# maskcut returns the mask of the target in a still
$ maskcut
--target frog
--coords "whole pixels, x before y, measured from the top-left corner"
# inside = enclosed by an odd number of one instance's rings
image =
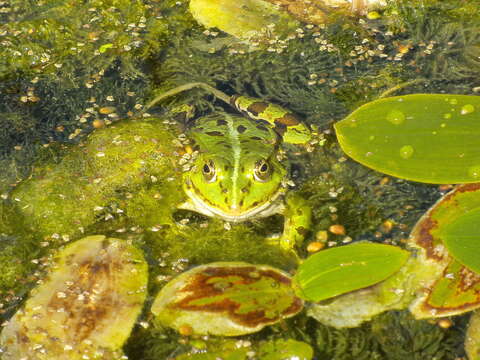
[[[244,116],[226,113],[215,113],[201,118],[186,134],[193,142],[193,153],[198,154],[193,162],[193,166],[183,174],[183,189],[188,198],[179,208],[196,212],[206,216],[218,218],[231,223],[237,223],[280,214],[285,217],[283,234],[279,237],[272,236],[270,241],[278,243],[283,250],[291,250],[302,242],[310,226],[311,218],[311,210],[304,199],[288,189],[292,183],[288,175],[289,165],[280,160],[281,145],[285,143],[304,145],[312,141],[313,135],[309,127],[295,114],[280,106],[251,97],[237,95],[229,96],[205,83],[191,83],[170,90],[153,100],[146,108],[150,108],[165,98],[194,87],[200,87],[212,92],[215,96],[236,109]]]

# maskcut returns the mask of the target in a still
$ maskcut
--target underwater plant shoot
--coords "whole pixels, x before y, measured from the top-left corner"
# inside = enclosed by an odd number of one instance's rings
[[[451,0],[116,0],[58,1],[0,0],[0,356],[1,360],[258,360],[480,360],[480,90],[480,2]]]

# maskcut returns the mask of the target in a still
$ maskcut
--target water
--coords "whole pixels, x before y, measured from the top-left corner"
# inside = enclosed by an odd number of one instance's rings
[[[362,105],[382,97],[417,93],[478,94],[480,63],[471,52],[478,47],[480,30],[479,5],[453,2],[394,2],[370,12],[360,1],[354,4],[360,14],[336,15],[336,11],[351,12],[350,3],[336,3],[340,7],[328,15],[320,7],[299,1],[288,16],[284,10],[289,4],[279,1],[281,11],[271,5],[238,7],[239,3],[225,1],[227,12],[213,18],[200,14],[202,1],[196,1],[198,22],[192,18],[187,1],[90,1],[81,4],[72,0],[35,2],[14,0],[0,2],[0,260],[0,316],[6,322],[34,296],[29,290],[39,287],[54,262],[53,254],[86,236],[100,234],[131,243],[148,265],[148,286],[134,289],[145,294],[130,325],[126,318],[116,325],[127,333],[113,346],[131,359],[206,359],[210,358],[289,359],[454,359],[465,355],[463,345],[468,315],[455,318],[453,325],[442,328],[433,321],[414,320],[407,310],[385,312],[360,325],[358,312],[377,306],[373,299],[355,292],[315,307],[309,302],[299,314],[247,335],[227,339],[194,335],[188,323],[173,331],[155,321],[150,309],[157,293],[174,277],[195,266],[221,261],[265,264],[293,275],[299,265],[296,257],[310,257],[309,244],[321,242],[310,249],[328,249],[363,240],[403,246],[417,220],[438,200],[446,188],[401,180],[375,172],[347,158],[339,146],[332,125]],[[299,116],[315,132],[314,140],[305,145],[272,144],[253,139],[248,148],[235,148],[237,177],[249,163],[244,150],[280,161],[288,173],[277,199],[294,194],[305,200],[287,198],[304,212],[303,200],[313,212],[311,225],[298,216],[295,236],[299,236],[294,255],[281,249],[276,240],[283,230],[284,216],[280,214],[232,224],[188,208],[183,178],[194,166],[195,156],[222,155],[228,159],[228,148],[220,154],[197,154],[189,132],[211,113],[242,116],[218,94],[256,97],[259,103],[274,103]],[[74,314],[79,316],[78,326],[52,330],[59,339],[69,338],[58,345],[43,339],[33,339],[27,352],[32,359],[73,358],[80,347],[76,341],[93,324],[82,323],[82,311],[93,313],[98,305],[82,310],[81,303],[96,291],[93,280],[88,294],[75,294]],[[218,91],[213,93],[199,87],[183,91],[147,109],[148,103],[158,95],[191,82],[206,83]],[[479,111],[473,103],[460,106],[451,98],[445,124],[457,113],[473,118]],[[394,125],[398,130],[411,119],[403,112],[393,109],[375,116]],[[255,187],[245,193],[268,203],[267,210],[275,212],[266,188]],[[410,161],[418,155],[407,141],[398,150],[396,161]],[[138,280],[134,272],[117,280],[112,269],[106,283],[115,290],[117,282]],[[90,279],[104,271],[86,266],[82,274]],[[64,300],[65,289],[51,292],[53,304]],[[395,283],[387,295],[401,296],[406,291]],[[335,329],[343,320],[356,322],[354,328]],[[470,177],[477,178],[480,171],[476,165],[465,170]],[[106,311],[120,314],[120,305],[109,304]],[[262,182],[274,176],[262,167]],[[220,203],[229,192],[216,189]],[[372,143],[379,139],[370,133],[365,138]],[[329,230],[332,226],[345,229],[340,234]],[[80,286],[82,276],[69,280]],[[15,354],[4,359],[18,359],[25,355]],[[87,319],[101,319],[99,311]],[[457,37],[467,29],[472,36]],[[245,18],[244,29],[236,21]],[[273,131],[285,131],[278,123]],[[102,257],[94,252],[92,260]]]

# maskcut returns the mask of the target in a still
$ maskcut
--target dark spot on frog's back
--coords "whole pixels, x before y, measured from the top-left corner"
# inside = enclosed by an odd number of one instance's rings
[[[260,141],[262,140],[262,138],[255,136],[251,136],[253,137],[250,137],[251,140]]]
[[[262,131],[267,132],[268,132],[268,128],[262,124],[260,124],[256,126],[256,128]]]
[[[306,236],[308,232],[308,230],[302,226],[300,226],[295,229],[299,235]]]
[[[268,103],[262,102],[255,102],[248,106],[247,111],[253,115],[256,116],[265,110],[269,105]]]
[[[244,133],[247,129],[248,128],[242,125],[240,125],[237,127],[237,131],[241,134]]]
[[[241,190],[242,193],[247,193],[249,190],[252,184],[252,183],[253,182],[249,181],[246,186],[244,186]]]
[[[224,134],[222,132],[218,131],[210,131],[206,132],[207,135],[214,136],[223,136]]]
[[[219,119],[221,120],[217,120],[217,126],[223,126],[227,125],[227,121],[225,120]]]
[[[280,123],[286,126],[291,126],[298,125],[300,122],[299,118],[297,116],[292,113],[288,113],[280,117],[275,120],[275,123]]]

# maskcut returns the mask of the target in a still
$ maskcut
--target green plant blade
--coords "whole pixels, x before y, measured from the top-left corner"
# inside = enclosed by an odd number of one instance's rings
[[[422,248],[425,254],[423,262],[437,268],[436,274],[431,280],[423,282],[423,287],[427,290],[412,305],[410,309],[417,318],[444,316],[459,314],[480,307],[480,276],[479,241],[480,229],[478,225],[480,218],[480,184],[466,184],[460,186],[440,199],[418,222],[411,233],[410,240],[415,246]]]
[[[405,263],[410,253],[395,246],[365,242],[324,250],[311,256],[299,266],[298,271],[294,278],[294,286],[297,291],[297,295],[307,300],[316,302],[375,284],[385,279],[400,269]]]
[[[71,244],[61,251],[48,277],[37,287],[33,289],[23,308],[16,313],[3,330],[0,339],[3,360],[29,359],[40,360],[68,360],[93,359],[116,360],[123,356],[122,347],[129,335],[142,308],[146,294],[147,276],[147,265],[141,252],[125,241],[98,235],[86,237]]]
[[[480,181],[480,96],[425,94],[417,94],[376,100],[363,106],[335,125],[337,136],[342,149],[355,160],[366,166],[378,171],[401,178],[428,183],[470,183]]]
[[[267,266],[236,262],[220,262],[200,266],[182,274],[167,284],[156,297],[151,310],[156,315],[159,322],[178,330],[187,327],[195,334],[207,334],[229,336],[235,336],[255,332],[268,325],[297,314],[303,307],[303,301],[296,296],[291,286],[291,280],[288,275],[277,269]]]

